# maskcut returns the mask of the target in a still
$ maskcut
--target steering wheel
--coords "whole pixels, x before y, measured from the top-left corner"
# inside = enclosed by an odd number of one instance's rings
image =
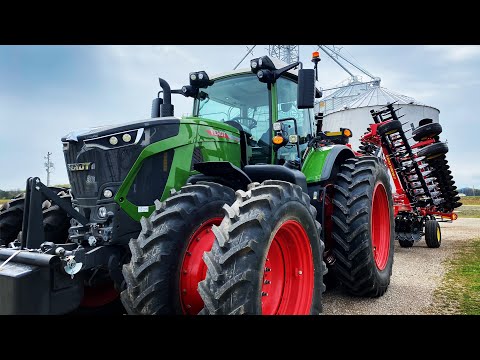
[[[252,129],[256,127],[258,123],[257,122],[255,119],[248,117],[237,116],[233,118],[229,121],[233,121],[237,122],[243,126],[248,127],[246,128]]]

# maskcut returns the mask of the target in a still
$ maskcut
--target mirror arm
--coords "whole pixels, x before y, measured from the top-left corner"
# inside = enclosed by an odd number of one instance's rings
[[[275,79],[277,79],[284,73],[290,70],[299,66],[300,66],[300,69],[303,69],[303,63],[299,61],[296,62],[291,64],[290,64],[280,69],[276,70],[275,71]]]

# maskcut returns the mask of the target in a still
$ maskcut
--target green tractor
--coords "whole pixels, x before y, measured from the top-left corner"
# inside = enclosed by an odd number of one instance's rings
[[[322,117],[313,113],[314,98],[322,95],[315,87],[318,59],[314,59],[315,69],[303,69],[300,62],[288,65],[266,57],[251,60],[250,69],[235,71],[210,78],[204,71],[191,73],[189,84],[180,90],[171,90],[167,82],[159,78],[162,90],[152,104],[152,118],[144,121],[71,133],[62,139],[71,189],[72,199],[47,187],[37,178],[28,178],[26,196],[14,222],[8,204],[0,213],[0,292],[6,294],[0,303],[0,314],[57,314],[86,309],[103,309],[119,300],[130,314],[319,314],[325,282],[342,284],[349,293],[360,296],[382,296],[389,284],[392,270],[394,241],[392,195],[387,170],[380,160],[372,156],[359,156],[349,146],[350,129],[342,129],[338,132],[321,132]],[[63,224],[71,218],[68,234],[49,236],[45,203],[60,207],[55,223]],[[193,98],[192,117],[175,118],[170,96],[176,93]]]

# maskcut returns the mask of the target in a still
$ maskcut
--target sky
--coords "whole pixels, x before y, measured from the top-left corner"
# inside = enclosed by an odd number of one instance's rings
[[[148,46],[94,45],[38,46],[0,46],[0,189],[5,190],[24,188],[26,179],[31,176],[38,176],[46,183],[44,163],[47,152],[51,152],[55,169],[51,176],[51,184],[66,184],[68,180],[62,150],[61,137],[72,131],[97,126],[123,123],[150,118],[151,101],[159,90],[158,77],[165,78],[174,89],[188,83],[188,73],[203,70],[210,74],[231,70],[247,52],[247,45],[182,45]],[[438,108],[443,129],[441,140],[447,142],[450,150],[447,155],[455,181],[459,187],[467,186],[480,188],[479,134],[480,124],[476,109],[480,104],[480,46],[454,45],[336,45],[342,54],[382,79],[381,85],[395,92],[415,98],[419,102]],[[348,78],[347,74],[329,58],[321,54],[322,60],[319,65],[319,84],[324,88],[332,87]],[[172,96],[176,117],[191,112],[191,100],[179,95]],[[310,54],[317,49],[317,45],[300,45],[300,59],[306,67],[311,67]],[[257,45],[252,54],[246,58],[240,67],[249,67],[249,59],[268,54],[268,45]]]

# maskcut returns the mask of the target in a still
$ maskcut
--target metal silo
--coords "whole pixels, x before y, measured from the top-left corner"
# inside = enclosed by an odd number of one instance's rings
[[[414,99],[410,97],[396,93],[380,86],[379,83],[371,83],[367,85],[363,83],[358,84],[354,83],[324,98],[318,105],[318,111],[324,113],[323,131],[338,131],[339,127],[351,129],[353,134],[350,142],[356,151],[360,144],[359,137],[364,134],[369,124],[373,122],[369,111],[373,109],[377,110],[381,107],[393,102],[395,108],[401,108],[397,113],[398,116],[404,115],[400,120],[404,123],[408,121],[404,126],[405,131],[411,128],[411,122],[416,127],[424,124],[419,122],[425,119],[431,119],[435,122],[439,122],[439,115],[440,111],[436,108],[418,102]],[[347,95],[346,98],[340,95]],[[354,93],[359,93],[355,97]]]

